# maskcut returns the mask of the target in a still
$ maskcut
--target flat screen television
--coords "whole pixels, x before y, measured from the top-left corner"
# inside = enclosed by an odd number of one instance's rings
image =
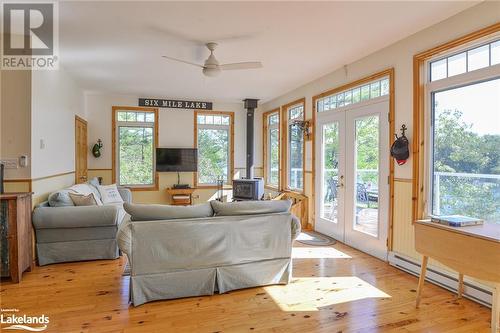
[[[160,172],[197,172],[197,148],[156,148],[156,170]]]

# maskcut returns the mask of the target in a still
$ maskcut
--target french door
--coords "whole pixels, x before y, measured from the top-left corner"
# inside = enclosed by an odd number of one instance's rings
[[[317,113],[316,139],[316,218],[315,229],[353,247],[385,260],[387,259],[388,213],[389,201],[389,144],[388,121],[389,103],[388,98],[383,98],[335,110]]]

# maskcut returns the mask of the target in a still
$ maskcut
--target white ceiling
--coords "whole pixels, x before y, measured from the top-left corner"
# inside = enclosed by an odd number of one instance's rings
[[[378,50],[470,7],[478,2],[421,2],[147,2],[60,2],[60,45],[61,63],[86,90],[153,97],[179,98],[218,101],[239,101],[244,98],[258,98],[265,101],[278,96]],[[202,64],[209,54],[203,43],[209,41],[220,42],[215,54],[221,63],[248,61],[263,61],[263,69],[222,72],[218,78],[203,77],[200,68],[163,59],[160,55],[167,55]]]

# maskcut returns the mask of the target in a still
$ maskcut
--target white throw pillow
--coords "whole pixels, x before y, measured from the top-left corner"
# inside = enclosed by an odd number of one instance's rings
[[[99,186],[98,189],[101,195],[102,201],[104,204],[117,203],[122,203],[124,202],[117,188],[116,184],[112,184],[112,185]]]
[[[85,196],[91,194],[93,195],[97,205],[102,205],[103,203],[99,197],[94,191],[90,185],[85,183],[81,183],[83,184],[76,184],[67,189],[77,194],[83,195]]]

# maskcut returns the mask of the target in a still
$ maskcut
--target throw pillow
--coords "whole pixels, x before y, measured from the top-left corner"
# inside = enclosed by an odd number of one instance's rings
[[[266,200],[264,201],[251,201],[229,202],[226,203],[217,201],[212,201],[210,202],[216,216],[227,216],[244,215],[267,214],[286,212],[289,212],[292,204],[291,200]]]
[[[71,193],[69,193],[69,195],[75,206],[92,206],[97,205],[97,203],[94,195],[91,193],[87,195]]]
[[[92,188],[94,187],[90,185],[87,183],[84,183],[80,184],[76,184],[67,189],[77,194],[87,195],[89,194],[93,194],[97,205],[102,205],[102,202],[99,194],[96,194],[96,191]]]
[[[74,204],[72,200],[69,195],[70,190],[60,190],[50,194],[48,198],[49,205],[52,207],[59,207],[74,206]]]
[[[117,203],[122,203],[124,202],[117,188],[116,184],[112,184],[112,185],[99,186],[98,189],[101,195],[102,201],[104,204]]]
[[[133,204],[125,203],[124,206],[125,211],[130,215],[132,221],[144,221],[163,220],[178,219],[201,218],[213,216],[213,211],[211,206],[209,203],[205,203],[191,206],[176,206],[170,205],[148,204]]]

